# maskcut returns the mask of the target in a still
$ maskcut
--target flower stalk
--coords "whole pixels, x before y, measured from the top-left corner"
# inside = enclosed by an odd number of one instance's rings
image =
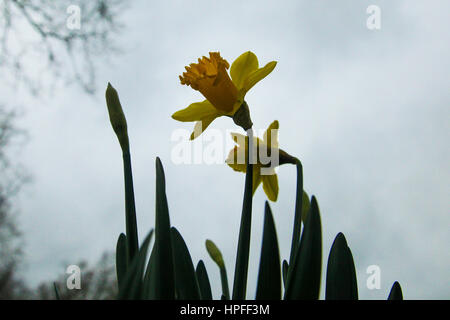
[[[136,215],[134,191],[132,174],[131,159],[127,129],[127,124],[117,91],[109,82],[105,94],[110,121],[114,131],[116,134],[120,144],[123,157],[124,174],[125,196],[126,236],[127,242],[128,262],[130,263],[138,251],[138,237]]]

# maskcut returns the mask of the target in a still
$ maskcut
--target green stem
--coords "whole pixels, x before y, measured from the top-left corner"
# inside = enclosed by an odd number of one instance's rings
[[[228,300],[230,299],[230,295],[228,283],[228,279],[226,270],[225,266],[224,266],[220,268],[220,273],[222,288],[222,293],[226,300]]]
[[[135,201],[134,194],[132,173],[131,162],[131,158],[129,150],[124,150],[123,153],[124,175],[125,187],[125,206],[126,228],[126,236],[128,244],[128,261],[131,262],[138,251],[138,237],[136,217]]]
[[[233,289],[233,300],[244,300],[246,295],[246,287],[248,272],[249,253],[250,245],[251,223],[252,200],[253,194],[253,151],[253,130],[250,128],[247,132],[248,139],[247,160],[244,195],[239,236],[236,262]]]
[[[297,175],[297,181],[296,198],[295,211],[293,232],[292,239],[290,257],[289,262],[289,266],[293,265],[295,255],[300,241],[301,223],[302,211],[303,189],[303,172],[302,165],[300,160],[296,159]]]

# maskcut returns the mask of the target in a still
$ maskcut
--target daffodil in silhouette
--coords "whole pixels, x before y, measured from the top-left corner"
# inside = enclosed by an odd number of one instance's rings
[[[191,140],[199,136],[217,117],[224,116],[232,117],[235,122],[246,130],[250,129],[252,125],[249,114],[248,107],[244,100],[246,93],[258,82],[267,76],[277,66],[275,61],[270,62],[260,69],[258,59],[254,53],[247,51],[239,56],[232,64],[231,67],[227,61],[221,57],[219,52],[210,52],[208,57],[203,57],[198,59],[198,63],[193,63],[186,67],[186,71],[179,77],[182,84],[189,86],[198,91],[203,95],[206,100],[190,104],[187,108],[175,112],[172,116],[173,119],[184,122],[196,122],[193,133],[191,135]],[[229,73],[226,71],[230,69]]]
[[[229,153],[226,162],[233,170],[240,172],[246,172],[249,155],[253,166],[253,194],[262,182],[263,189],[269,200],[273,201],[277,200],[279,190],[278,179],[275,169],[279,165],[287,163],[296,164],[296,159],[279,148],[278,135],[279,124],[276,119],[269,126],[265,132],[262,139],[253,136],[253,153],[250,155],[248,151],[248,137],[238,133],[232,133],[232,138],[237,144]]]

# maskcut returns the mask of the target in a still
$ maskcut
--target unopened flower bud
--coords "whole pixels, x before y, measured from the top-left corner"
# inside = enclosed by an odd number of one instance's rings
[[[127,129],[127,124],[126,120],[118,95],[117,91],[108,82],[108,86],[105,94],[110,121],[113,128],[117,136],[123,152],[129,151],[129,143]]]

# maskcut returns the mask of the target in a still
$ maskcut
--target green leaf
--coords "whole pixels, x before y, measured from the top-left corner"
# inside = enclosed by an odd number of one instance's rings
[[[355,266],[351,252],[347,244],[345,237],[341,232],[336,237],[331,248],[328,260],[326,280],[326,287],[325,300],[358,300],[358,293]]]
[[[287,286],[285,296],[285,300],[309,300],[318,299],[320,291],[321,263],[322,261],[322,244],[321,223],[319,210],[317,202],[313,195],[310,209],[306,220],[298,251],[295,255],[293,264],[288,269],[292,269],[289,273],[287,281]]]
[[[282,268],[283,284],[286,289],[286,283],[287,279],[288,271],[289,266],[287,261],[283,259]]]
[[[203,300],[212,300],[212,293],[209,278],[203,261],[201,260],[200,260],[197,265],[196,269],[196,273],[199,286],[200,290],[201,298]]]
[[[143,298],[142,293],[142,282],[143,278],[148,247],[153,234],[153,230],[151,230],[144,241],[141,248],[135,257],[132,261],[126,273],[122,282],[122,285],[119,290],[118,300],[134,300]]]
[[[152,272],[149,273],[150,291],[148,295],[148,299],[163,300],[173,300],[175,297],[174,270],[170,226],[170,221],[167,201],[165,189],[165,180],[164,171],[160,159],[156,158],[156,203],[155,226],[154,260],[151,264]]]
[[[400,282],[395,281],[391,289],[389,296],[388,295],[388,300],[403,300],[403,296],[401,287],[399,283]]]
[[[222,289],[222,296],[223,296],[225,300],[229,300],[230,296],[227,273],[225,264],[223,259],[222,254],[218,248],[214,243],[214,242],[208,239],[209,240],[206,240],[205,244],[207,251],[214,262],[218,265],[220,272],[221,281]]]
[[[171,229],[171,233],[173,248],[174,274],[175,274],[175,286],[177,295],[177,299],[184,300],[200,300],[200,291],[191,257],[187,247],[181,235],[176,228],[172,227]]]
[[[122,233],[119,236],[116,247],[116,270],[118,285],[119,289],[122,286],[123,280],[127,271],[128,262],[127,243],[126,235]]]
[[[301,219],[303,224],[305,223],[307,215],[309,211],[310,206],[310,202],[308,194],[304,191],[303,192],[303,198],[302,202]]]
[[[155,253],[156,249],[154,244],[153,246],[144,276],[143,287],[143,299],[147,300],[152,298],[152,292],[156,292],[155,283],[156,282],[151,280],[151,276],[154,272],[155,268]]]
[[[247,158],[250,161],[247,161],[245,181],[244,196],[241,218],[238,244],[234,277],[233,288],[233,300],[244,300],[246,296],[246,289],[248,273],[249,254],[250,246],[252,203],[252,198],[253,194],[252,190],[253,170],[253,160],[254,153],[249,151],[253,149],[253,134],[252,129],[247,130],[248,136],[247,140],[248,142]]]
[[[256,296],[256,300],[280,300],[281,296],[281,273],[279,249],[278,244],[275,226],[271,210],[268,202],[266,200],[265,209],[265,213],[261,254],[258,278]]]

